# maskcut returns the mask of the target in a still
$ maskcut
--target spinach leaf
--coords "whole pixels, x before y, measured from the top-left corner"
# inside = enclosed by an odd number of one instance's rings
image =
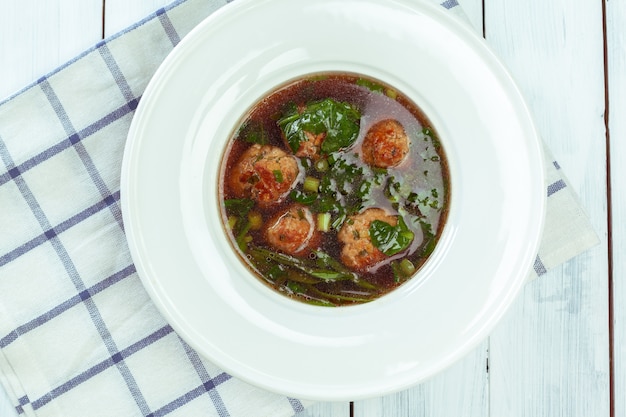
[[[388,223],[379,220],[375,220],[370,224],[369,233],[373,244],[387,256],[391,256],[400,252],[408,248],[414,237],[413,232],[409,230],[402,218],[400,217],[396,226],[393,226]]]
[[[321,145],[322,152],[327,154],[352,145],[356,140],[359,132],[360,112],[349,103],[339,102],[332,99],[325,99],[321,101],[309,104],[301,113],[296,110],[289,113],[277,122],[282,130],[289,145],[293,152],[297,152],[300,147],[301,142],[308,141],[305,132],[317,135],[323,133],[327,133]]]

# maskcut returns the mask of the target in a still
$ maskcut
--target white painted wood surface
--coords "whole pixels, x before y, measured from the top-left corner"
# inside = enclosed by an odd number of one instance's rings
[[[541,0],[527,0],[523,2],[489,1],[485,7],[486,38],[513,74],[529,104],[540,132],[571,181],[571,185],[581,197],[595,227],[602,239],[602,244],[527,286],[512,310],[490,338],[490,413],[494,416],[610,416],[608,301],[606,158],[605,149],[602,2],[559,0],[548,2]]]
[[[166,5],[170,4],[173,0],[143,0],[139,1],[117,0],[106,0],[105,5],[105,26],[105,36],[110,36],[122,30],[145,17],[149,14]]]
[[[602,240],[602,244],[528,285],[519,300],[490,338],[460,362],[432,380],[402,393],[354,403],[355,417],[454,416],[580,416],[609,417],[609,290],[605,135],[604,128],[604,88],[602,3],[577,0],[506,2],[499,0],[484,0],[486,39],[508,66],[527,98],[541,133],[570,179]],[[103,32],[109,36],[165,4],[169,0],[106,0],[103,27],[103,0],[0,0],[0,100],[58,66],[98,40]],[[615,341],[614,346],[615,416],[626,416],[626,275],[626,231],[626,123],[626,12],[626,2],[607,1],[607,23],[612,182],[613,193],[614,313]],[[349,403],[315,405],[300,417],[347,417],[351,415]],[[459,0],[474,27],[482,33],[483,0]],[[16,413],[0,391],[0,417],[11,416]]]
[[[51,1],[29,0],[0,0],[0,101],[70,59],[100,39],[102,31],[102,0],[59,0]]]

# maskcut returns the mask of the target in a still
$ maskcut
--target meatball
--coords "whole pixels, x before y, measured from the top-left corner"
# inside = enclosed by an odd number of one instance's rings
[[[293,255],[303,254],[306,250],[314,249],[319,243],[320,235],[316,228],[313,215],[307,207],[300,205],[292,205],[285,211],[281,213],[269,223],[265,231],[265,239],[272,247],[280,251]]]
[[[363,141],[362,147],[363,161],[369,165],[381,168],[387,168],[399,165],[405,158],[409,151],[409,139],[404,129],[400,123],[393,119],[386,119],[376,123],[370,127]]]
[[[370,224],[375,220],[379,220],[387,223],[393,226],[397,225],[397,216],[387,214],[383,209],[375,208],[370,208],[359,214],[349,217],[343,225],[338,234],[338,241],[343,244],[341,255],[341,261],[348,267],[355,270],[363,271],[385,259],[386,255],[374,246],[369,235]]]
[[[279,148],[274,146],[254,144],[243,153],[238,161],[233,167],[229,180],[231,191],[239,198],[252,198],[262,205],[266,205],[281,200],[294,184],[299,173],[299,169],[296,159]]]
[[[304,130],[304,134],[307,140],[301,142],[299,147],[295,154],[296,156],[301,157],[307,157],[317,161],[320,157],[321,149],[321,145],[324,140],[326,136],[325,132],[319,134],[315,134]]]

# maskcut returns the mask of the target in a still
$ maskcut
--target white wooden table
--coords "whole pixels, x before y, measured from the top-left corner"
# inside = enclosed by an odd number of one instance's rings
[[[514,306],[490,337],[462,361],[427,383],[397,394],[354,403],[320,404],[306,411],[305,416],[333,417],[474,416],[532,416],[601,417],[626,416],[626,193],[626,1],[553,0],[458,0],[476,28],[508,66],[528,101],[540,131],[574,187],[602,240],[600,245],[528,285]],[[169,0],[0,0],[0,100],[58,66],[105,36],[109,36],[165,4]],[[0,417],[16,414],[0,388]]]

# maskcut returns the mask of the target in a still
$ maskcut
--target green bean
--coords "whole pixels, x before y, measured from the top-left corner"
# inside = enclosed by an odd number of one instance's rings
[[[321,300],[313,298],[307,297],[301,297],[305,303],[312,305],[315,305],[327,307],[334,307],[337,305],[328,300]]]
[[[249,245],[248,253],[261,265],[266,264],[269,260],[273,260],[284,269],[285,274],[281,276],[280,283],[293,292],[300,293],[309,297],[313,294],[331,303],[344,301],[355,302],[368,302],[377,295],[379,290],[378,286],[367,281],[360,280],[357,274],[349,270],[339,262],[323,251],[315,251],[316,259],[309,261],[273,251],[260,247]],[[351,281],[363,291],[358,293],[359,296],[326,293],[315,286],[324,283],[332,283],[338,281]],[[278,287],[278,279],[273,286]]]
[[[336,306],[331,301],[325,298],[320,299],[310,296],[310,288],[313,288],[308,285],[292,281],[288,281],[284,286],[286,288],[308,304],[316,305],[331,306]]]
[[[255,253],[264,257],[274,259],[275,261],[290,267],[296,268],[305,273],[317,278],[327,281],[354,280],[354,274],[337,271],[321,269],[308,265],[302,260],[286,254],[275,252],[259,247],[249,248],[249,251],[254,257]]]
[[[317,284],[321,282],[321,280],[313,277],[307,274],[305,274],[295,269],[288,269],[287,274],[287,279],[300,283],[313,284]]]
[[[375,290],[379,288],[378,286],[367,281],[360,280],[357,274],[351,271],[346,267],[328,254],[320,250],[314,252],[318,261],[317,264],[319,266],[326,266],[338,271],[348,274],[352,274],[353,280],[357,285],[363,288],[371,290]]]
[[[326,293],[312,286],[308,286],[309,291],[314,294],[324,298],[330,301],[332,300],[341,301],[348,301],[362,303],[372,301],[373,298],[366,298],[342,295]]]

